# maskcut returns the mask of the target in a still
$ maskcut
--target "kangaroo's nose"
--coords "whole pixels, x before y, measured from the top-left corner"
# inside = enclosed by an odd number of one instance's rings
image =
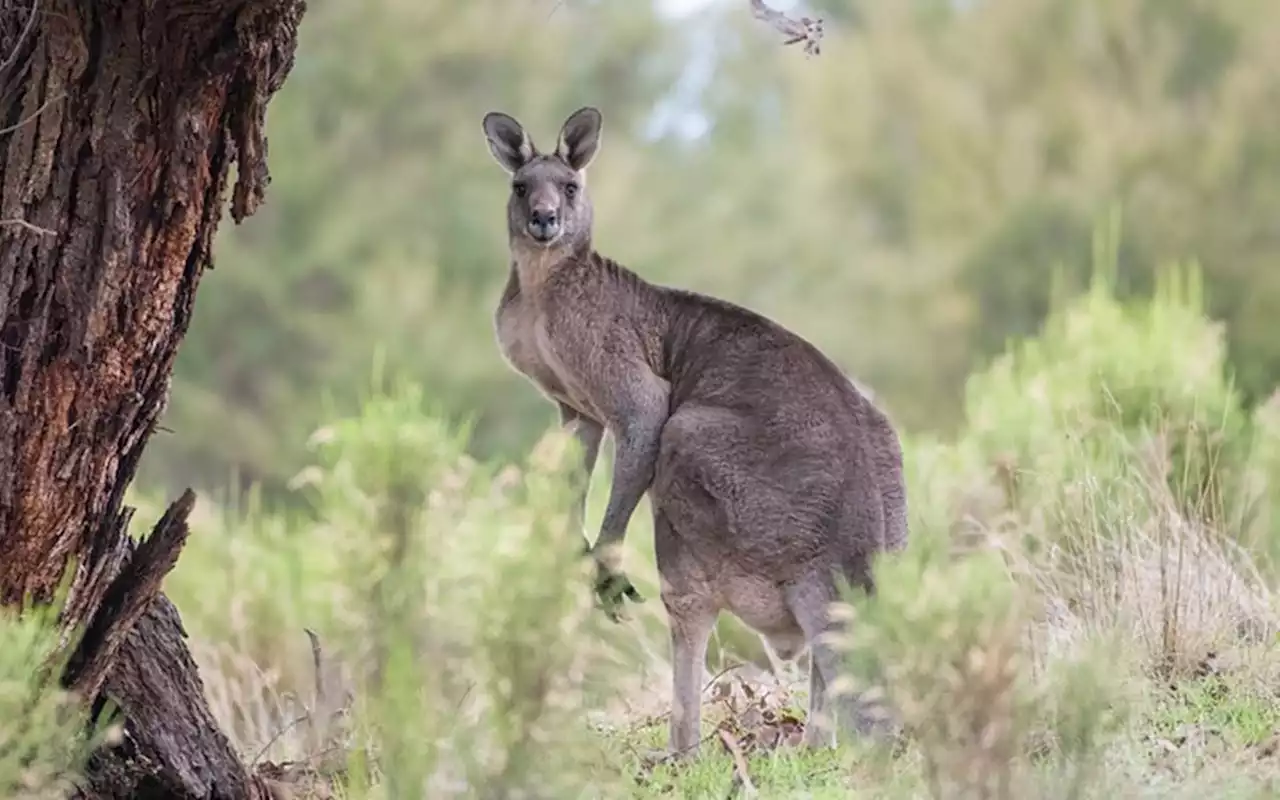
[[[536,208],[531,211],[528,227],[531,234],[537,240],[546,242],[555,237],[559,231],[558,216],[555,208]]]
[[[531,215],[533,224],[542,227],[551,227],[556,225],[558,221],[557,216],[557,211],[553,208],[545,208],[543,209],[534,209]]]

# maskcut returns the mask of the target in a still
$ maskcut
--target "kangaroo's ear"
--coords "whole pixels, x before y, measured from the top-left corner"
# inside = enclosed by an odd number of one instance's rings
[[[589,165],[597,153],[600,143],[602,124],[602,114],[594,107],[584,107],[575,112],[566,119],[560,132],[555,153],[576,171],[582,171]]]
[[[483,128],[490,151],[497,162],[509,173],[513,173],[530,161],[537,153],[534,143],[519,122],[509,115],[499,112],[490,112],[483,118]]]

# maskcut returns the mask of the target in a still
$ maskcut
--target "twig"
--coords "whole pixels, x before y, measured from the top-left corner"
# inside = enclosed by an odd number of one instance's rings
[[[0,74],[4,74],[12,65],[22,48],[24,41],[31,31],[36,17],[39,10],[39,0],[33,0],[30,12],[24,27],[16,41],[11,52],[0,65]]]
[[[10,126],[4,128],[0,128],[0,135],[10,134],[32,121],[45,111],[49,106],[65,97],[68,94],[64,91],[48,99],[39,107],[27,117]]]
[[[315,705],[323,704],[326,696],[322,672],[322,655],[321,644],[318,635],[309,628],[303,628],[309,639],[313,658],[314,671]]]
[[[309,713],[305,715],[309,743],[314,742],[317,737],[315,715],[323,709],[324,713],[328,713],[327,701],[323,673],[323,656],[319,635],[309,628],[304,628],[310,644],[313,661],[314,696]]]
[[[746,796],[753,797],[757,795],[758,791],[751,780],[748,770],[748,766],[743,752],[731,733],[722,728],[717,730],[721,741],[731,756],[735,767],[735,774],[725,800],[734,796],[738,789],[742,789]]]
[[[270,738],[255,755],[248,765],[251,768],[257,765],[259,760],[284,734],[304,721],[310,720],[312,716],[310,712],[306,712],[280,728]]]
[[[25,220],[17,218],[10,218],[8,219],[0,219],[0,226],[9,226],[20,227],[38,235],[45,236],[52,236],[57,235],[55,231],[35,225]]]
[[[704,693],[714,685],[719,679],[730,672],[741,668],[746,665],[742,663],[733,663],[728,666],[723,668],[713,675],[710,679],[704,686],[702,692]]]
[[[823,19],[804,16],[794,20],[781,12],[771,9],[761,0],[750,0],[753,14],[755,18],[767,24],[785,37],[783,44],[788,45],[803,42],[806,55],[815,56],[820,54],[820,42],[824,34]]]
[[[720,730],[718,728],[702,737],[696,742],[678,750],[673,750],[653,752],[651,762],[653,766],[668,763],[675,763],[688,754],[701,747],[717,736]],[[631,750],[633,754],[641,755],[636,748],[632,747]]]
[[[469,698],[471,693],[475,687],[475,681],[469,683],[464,691],[455,705],[455,714],[461,711],[462,707]]]

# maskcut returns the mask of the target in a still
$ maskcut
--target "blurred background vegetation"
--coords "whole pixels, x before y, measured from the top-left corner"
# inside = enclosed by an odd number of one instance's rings
[[[165,427],[147,451],[140,485],[166,490],[259,484],[272,503],[302,503],[284,487],[306,462],[305,440],[325,420],[354,410],[381,355],[387,376],[413,379],[448,419],[475,421],[470,447],[477,457],[519,458],[554,418],[548,403],[501,362],[490,319],[505,275],[504,178],[483,144],[478,121],[491,108],[512,112],[546,143],[570,110],[592,103],[605,112],[607,142],[592,172],[599,247],[650,279],[712,293],[759,309],[815,341],[913,431],[953,432],[962,420],[964,378],[1016,338],[1038,330],[1055,290],[1080,291],[1089,275],[1091,232],[1113,211],[1124,221],[1115,285],[1121,296],[1147,296],[1167,264],[1193,258],[1202,265],[1208,313],[1225,326],[1229,367],[1247,404],[1265,399],[1280,380],[1280,339],[1270,328],[1280,305],[1280,269],[1271,263],[1280,241],[1280,6],[1260,0],[1007,0],[880,2],[813,0],[828,25],[823,54],[808,60],[750,17],[745,0],[467,0],[380,0],[362,3],[311,0],[294,74],[272,105],[269,121],[273,183],[270,202],[243,226],[224,225],[179,362]]]
[[[628,538],[627,571],[649,600],[618,626],[594,611],[568,519],[566,442],[552,434],[554,410],[500,359],[491,318],[508,267],[502,207],[508,184],[481,139],[482,114],[505,109],[548,146],[565,115],[588,103],[605,112],[605,144],[592,173],[599,247],[650,279],[719,295],[762,311],[811,339],[876,396],[902,427],[912,528],[908,551],[882,567],[877,601],[843,606],[858,622],[842,640],[850,678],[884,691],[907,725],[908,745],[887,762],[853,748],[825,754],[764,747],[748,755],[762,797],[1274,797],[1280,781],[1280,600],[1280,338],[1270,332],[1280,301],[1280,7],[1264,0],[809,0],[828,25],[821,57],[809,60],[750,17],[747,0],[310,0],[295,70],[269,112],[273,182],[267,204],[242,227],[224,224],[178,365],[163,434],[153,438],[131,497],[143,532],[184,485],[202,489],[190,541],[164,590],[180,608],[211,706],[244,760],[263,776],[348,797],[725,797],[740,763],[721,751],[678,775],[651,769],[640,748],[665,745],[670,673],[648,510],[637,511]],[[0,734],[0,795],[60,798],[88,752],[65,696],[38,680],[59,636],[37,620],[0,619],[0,704],[25,722]],[[756,688],[744,713],[742,687],[726,677],[706,700],[705,720],[744,748],[779,732],[803,705],[803,669],[771,664],[756,639],[726,614],[711,645],[710,671],[737,665]],[[587,527],[600,517],[609,479],[606,459],[594,477]]]

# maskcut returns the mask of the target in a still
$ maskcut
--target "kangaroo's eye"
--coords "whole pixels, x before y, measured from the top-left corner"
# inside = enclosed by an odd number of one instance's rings
[[[578,185],[575,183],[569,183],[564,187],[564,191],[567,197],[572,198],[575,196],[578,190]]]
[[[512,190],[516,197],[521,198],[525,197],[527,193],[527,186],[523,183],[516,183],[512,185]]]

